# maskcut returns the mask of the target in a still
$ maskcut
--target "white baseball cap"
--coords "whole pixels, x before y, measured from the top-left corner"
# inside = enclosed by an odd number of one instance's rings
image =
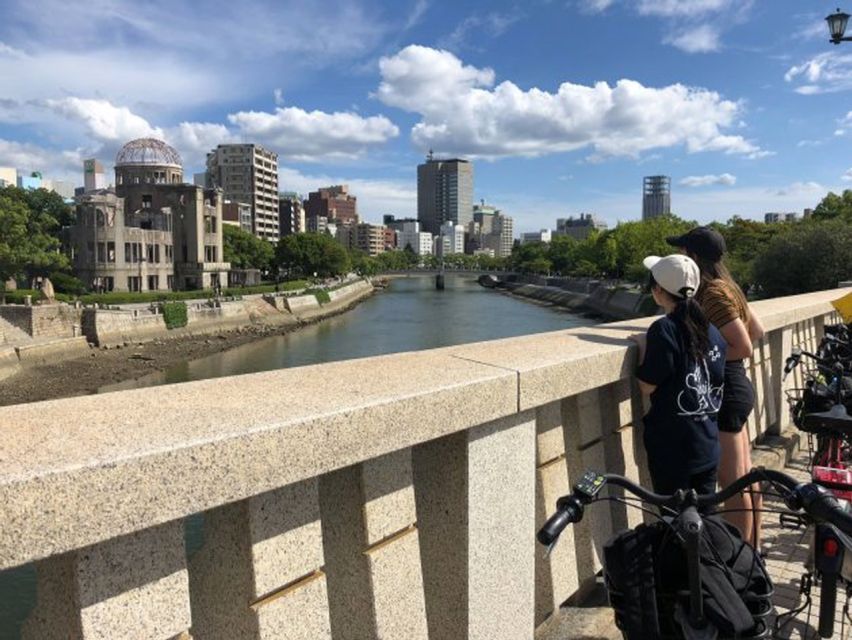
[[[678,298],[688,298],[694,296],[700,286],[700,270],[697,264],[688,256],[680,254],[675,254],[664,257],[652,256],[646,257],[643,261],[643,265],[650,270],[656,282],[665,290]]]

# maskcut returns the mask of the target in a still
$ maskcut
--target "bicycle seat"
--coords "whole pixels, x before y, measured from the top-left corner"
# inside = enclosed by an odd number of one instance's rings
[[[852,436],[852,416],[849,415],[845,406],[841,405],[835,405],[827,411],[805,414],[802,421],[804,431],[832,431]]]

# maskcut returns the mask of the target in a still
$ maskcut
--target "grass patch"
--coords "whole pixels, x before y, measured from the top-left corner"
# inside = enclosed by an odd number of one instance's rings
[[[318,303],[322,305],[331,302],[330,296],[328,291],[324,289],[308,289],[305,291],[305,295],[313,294],[316,299]]]
[[[186,326],[188,322],[187,306],[185,302],[178,301],[164,303],[162,307],[163,315],[166,326],[169,330]]]

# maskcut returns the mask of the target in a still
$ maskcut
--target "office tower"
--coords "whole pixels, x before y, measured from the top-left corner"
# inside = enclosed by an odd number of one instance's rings
[[[441,225],[450,221],[456,224],[467,225],[471,222],[473,213],[473,164],[466,160],[458,159],[438,160],[430,153],[426,162],[418,166],[418,218],[424,231],[436,235],[440,233]]]
[[[280,237],[306,232],[306,211],[301,197],[296,192],[284,192],[279,194],[279,213]]]
[[[84,161],[84,192],[88,192],[107,188],[107,184],[103,165],[96,159],[88,159]]]
[[[309,193],[308,199],[304,201],[305,213],[306,217],[325,217],[330,222],[335,222],[339,224],[356,224],[360,221],[357,212],[357,198],[349,193],[348,185],[335,185],[319,189],[315,192]]]
[[[671,177],[659,175],[645,177],[643,181],[643,209],[642,220],[671,214]]]

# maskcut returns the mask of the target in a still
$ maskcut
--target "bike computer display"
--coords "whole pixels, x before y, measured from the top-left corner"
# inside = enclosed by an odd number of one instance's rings
[[[607,482],[605,476],[595,471],[590,470],[586,472],[580,480],[574,487],[575,495],[587,502],[591,502]]]

